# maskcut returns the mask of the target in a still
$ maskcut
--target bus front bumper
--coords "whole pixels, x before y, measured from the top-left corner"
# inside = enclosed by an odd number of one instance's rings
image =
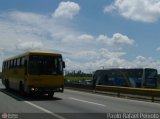
[[[58,87],[48,87],[50,88],[46,87],[37,87],[29,86],[29,92],[38,93],[47,94],[45,93],[54,92],[63,92],[64,90],[64,86]]]

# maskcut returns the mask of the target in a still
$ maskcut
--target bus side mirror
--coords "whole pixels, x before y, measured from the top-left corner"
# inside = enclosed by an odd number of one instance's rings
[[[62,65],[64,69],[65,67],[65,62],[63,60]]]

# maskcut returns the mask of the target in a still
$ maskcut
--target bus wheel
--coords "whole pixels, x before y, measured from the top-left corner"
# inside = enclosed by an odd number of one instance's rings
[[[25,92],[24,91],[24,86],[22,82],[20,82],[19,85],[19,91],[22,96],[24,96]]]
[[[52,91],[48,93],[48,97],[52,98],[54,96],[54,92]]]
[[[5,79],[5,86],[8,91],[10,87],[9,88],[9,83],[8,79]]]

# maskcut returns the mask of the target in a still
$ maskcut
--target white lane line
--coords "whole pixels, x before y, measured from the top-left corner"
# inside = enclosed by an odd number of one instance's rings
[[[23,101],[26,103],[32,106],[45,112],[59,119],[67,119],[63,117],[48,110],[44,108],[32,103],[28,101]],[[19,100],[24,100],[24,99],[14,95],[15,94],[10,93],[8,94],[15,98]]]
[[[106,105],[102,104],[89,101],[79,99],[71,97],[69,97],[69,99],[81,102],[86,103],[92,104],[100,106],[106,107]]]
[[[59,119],[67,119],[63,117],[48,110],[44,108],[32,103],[28,101],[23,101],[26,103],[32,106],[45,112],[52,115],[53,116]]]

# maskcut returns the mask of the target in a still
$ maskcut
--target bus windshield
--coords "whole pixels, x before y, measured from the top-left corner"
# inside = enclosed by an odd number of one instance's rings
[[[40,55],[30,55],[29,58],[29,65],[28,70],[29,74],[34,75],[53,75],[62,74],[63,72],[62,61],[62,57],[60,56],[56,56]]]

